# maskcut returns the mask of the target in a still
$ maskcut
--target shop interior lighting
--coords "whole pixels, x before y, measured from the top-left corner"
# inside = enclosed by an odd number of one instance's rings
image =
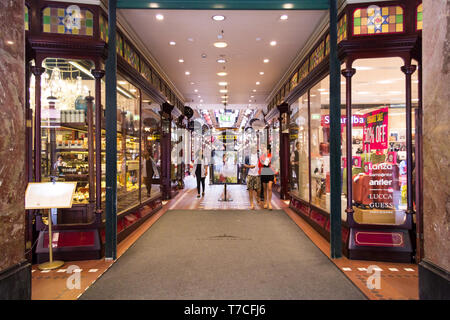
[[[69,63],[70,64],[81,71],[82,72],[88,76],[93,79],[95,79],[95,78],[91,73],[91,72],[84,67],[79,64],[79,63],[72,61],[68,61]]]
[[[288,20],[288,15],[281,15],[280,18],[280,20]]]

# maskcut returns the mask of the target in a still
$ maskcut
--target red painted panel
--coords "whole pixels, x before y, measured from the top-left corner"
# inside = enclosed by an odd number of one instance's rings
[[[53,238],[52,244],[53,248],[70,247],[74,247],[93,246],[95,237],[94,232],[96,231],[83,231],[81,232],[52,232]],[[44,242],[43,244],[44,248],[48,248],[48,241],[49,243],[48,233],[44,233]]]
[[[310,218],[315,222],[322,227],[326,226],[325,225],[326,219],[323,215],[319,213],[314,210],[311,210],[311,213]]]
[[[403,234],[396,232],[368,232],[358,231],[355,235],[355,241],[356,245],[361,246],[369,246],[390,247],[404,247],[405,243],[404,242]]]

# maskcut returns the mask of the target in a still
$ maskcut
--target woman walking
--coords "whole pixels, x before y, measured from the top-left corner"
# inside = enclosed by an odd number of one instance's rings
[[[254,210],[253,197],[257,203],[258,201],[258,196],[261,186],[261,181],[259,175],[258,158],[256,148],[252,147],[251,151],[251,155],[245,160],[249,160],[244,164],[244,167],[249,169],[247,176],[247,186],[249,193],[250,210]]]
[[[202,191],[201,195],[204,196],[205,192],[205,177],[207,176],[208,172],[208,166],[206,160],[203,155],[203,151],[198,151],[197,156],[194,163],[194,175],[196,176],[197,184],[197,189],[198,193],[197,198],[200,198],[200,187],[202,187]]]
[[[272,198],[272,185],[274,181],[275,171],[271,166],[272,162],[271,146],[269,144],[265,153],[260,157],[259,162],[260,171],[261,177],[261,183],[263,184],[264,194],[264,209],[269,208],[267,209],[272,210],[271,200]]]

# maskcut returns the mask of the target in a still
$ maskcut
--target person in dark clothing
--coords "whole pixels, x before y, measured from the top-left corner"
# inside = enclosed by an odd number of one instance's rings
[[[200,190],[202,186],[202,196],[204,196],[205,192],[205,179],[207,175],[208,170],[208,166],[201,150],[197,153],[197,157],[195,160],[194,164],[195,174],[197,182],[197,189],[198,193],[197,198],[200,198]]]
[[[150,197],[151,191],[152,181],[153,173],[154,175],[153,169],[153,165],[152,160],[150,155],[150,151],[147,151],[144,157],[145,161],[143,162],[144,166],[143,171],[143,176],[144,182],[146,186],[147,192],[147,197]]]

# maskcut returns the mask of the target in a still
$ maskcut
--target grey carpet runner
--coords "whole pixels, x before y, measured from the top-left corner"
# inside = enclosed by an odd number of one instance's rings
[[[316,299],[364,299],[365,297],[309,239],[301,230],[283,211],[249,210],[212,211],[190,210],[174,210],[166,213],[99,279],[82,295],[80,299],[163,299],[171,300],[182,299],[247,299],[258,300],[275,299],[279,300]]]

